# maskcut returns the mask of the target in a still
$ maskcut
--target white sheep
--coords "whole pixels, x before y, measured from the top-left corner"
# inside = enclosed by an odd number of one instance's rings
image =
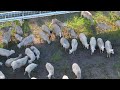
[[[31,46],[30,49],[36,54],[37,60],[40,58],[40,52],[35,46]]]
[[[91,37],[90,40],[90,42],[91,54],[92,55],[96,49],[96,41],[95,37]]]
[[[38,79],[34,77],[33,77],[30,79]]]
[[[21,42],[23,38],[23,37],[18,34],[15,34],[15,38],[19,41]]]
[[[0,79],[5,79],[5,76],[2,72],[1,70],[0,72]]]
[[[0,49],[0,55],[2,56],[6,56],[7,58],[11,55],[15,53],[15,51],[13,50],[9,50],[1,48]]]
[[[13,72],[18,68],[20,68],[26,64],[28,60],[28,56],[26,56],[24,57],[12,62],[11,64],[13,71]]]
[[[77,38],[78,37],[74,30],[73,29],[69,29],[69,32],[72,38]]]
[[[53,31],[56,35],[57,36],[63,37],[62,36],[62,31],[58,25],[56,24],[52,24],[53,30]]]
[[[102,54],[104,52],[104,48],[105,48],[103,40],[100,38],[97,39],[97,44],[100,50],[100,54],[102,50]]]
[[[79,38],[81,42],[85,48],[89,49],[89,45],[87,41],[87,38],[84,33],[80,33]]]
[[[51,35],[51,31],[50,33],[51,30],[45,25],[42,25],[42,30],[50,35]]]
[[[28,36],[23,39],[17,46],[19,48],[23,47],[21,46],[26,46],[34,42],[34,35],[32,34]]]
[[[27,62],[30,63],[32,63],[36,58],[33,52],[33,50],[32,52],[30,48],[26,48],[25,50],[25,54],[31,59]]]
[[[65,52],[67,48],[68,49],[70,46],[70,44],[66,38],[62,37],[60,40],[60,44],[64,47],[62,48],[65,48]]]
[[[29,77],[30,79],[31,70],[32,72],[34,68],[35,69],[38,65],[34,63],[32,63],[28,65],[25,69],[24,75],[25,75],[27,71]]]
[[[64,75],[63,75],[62,79],[69,79],[68,76]]]
[[[54,68],[51,64],[47,62],[45,66],[49,74],[47,76],[50,80],[53,75],[54,77]]]
[[[108,39],[105,43],[105,48],[107,53],[107,57],[110,57],[110,54],[114,54],[114,49],[112,49],[112,46],[110,41]]]
[[[76,39],[72,39],[72,42],[71,43],[72,49],[69,50],[69,54],[73,53],[74,55],[74,53],[77,49],[78,45],[78,43]]]
[[[15,58],[11,58],[6,60],[5,65],[7,67],[11,67],[11,63],[14,61],[15,61],[23,56],[21,55],[23,54],[19,54],[19,56]]]
[[[78,64],[77,63],[73,63],[72,68],[73,73],[78,77],[75,79],[81,79],[81,70]]]
[[[44,33],[46,32],[40,31],[39,34],[42,39],[46,41],[47,41],[48,44],[52,43],[51,42],[48,35],[46,34]]]

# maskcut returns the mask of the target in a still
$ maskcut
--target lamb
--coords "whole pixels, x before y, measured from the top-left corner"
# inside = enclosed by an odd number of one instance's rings
[[[35,69],[38,65],[34,63],[32,63],[28,65],[25,69],[24,75],[25,75],[27,71],[29,77],[30,79],[31,70],[32,72],[34,68]]]
[[[31,46],[30,49],[36,54],[37,60],[40,58],[40,52],[35,46]]]
[[[26,48],[25,50],[25,54],[31,59],[27,62],[29,63],[32,63],[36,58],[34,54],[30,49],[31,48]]]
[[[62,31],[58,25],[56,24],[52,24],[53,28],[53,32],[57,35],[55,36],[59,36],[62,37]]]
[[[92,55],[96,49],[96,41],[95,37],[91,37],[90,40],[90,42],[91,54]]]
[[[21,58],[17,60],[12,62],[11,64],[13,71],[13,72],[18,68],[20,68],[26,64],[28,60],[28,56],[23,57],[25,58]]]
[[[100,38],[98,38],[97,41],[98,46],[100,50],[100,54],[102,50],[102,54],[104,51],[104,47],[105,49],[104,44],[104,43],[102,39]]]
[[[108,39],[105,43],[105,48],[107,53],[107,57],[110,57],[110,54],[114,54],[114,49],[112,49],[112,46],[110,41]]]
[[[78,77],[75,79],[81,79],[81,70],[78,64],[77,63],[73,63],[72,68],[73,73]]]
[[[53,75],[54,77],[54,68],[51,64],[47,62],[45,66],[49,74],[47,76],[50,80]]]
[[[68,76],[65,75],[61,78],[64,79],[69,79]]]
[[[47,41],[48,45],[49,44],[52,42],[49,40],[49,36],[42,31],[40,31],[39,34],[42,39],[46,41]]]
[[[81,42],[83,45],[84,47],[85,45],[85,48],[89,49],[89,45],[87,41],[87,38],[84,33],[80,33],[79,38]]]
[[[0,79],[5,79],[5,76],[2,72],[1,70],[0,72]]]
[[[21,42],[23,38],[23,37],[18,34],[15,34],[15,38],[19,41]]]
[[[34,35],[32,34],[28,36],[21,41],[17,46],[19,48],[21,48],[23,46],[27,46],[29,44],[34,42]]]
[[[74,30],[73,29],[69,29],[69,32],[72,38],[77,38],[78,37]]]
[[[11,63],[14,61],[15,61],[23,56],[21,55],[23,54],[19,54],[19,56],[15,58],[11,58],[6,60],[5,65],[7,67],[11,67]]]
[[[73,53],[74,55],[74,53],[77,49],[78,45],[78,43],[76,39],[72,39],[72,42],[71,43],[72,49],[69,50],[69,54]]]
[[[1,48],[0,49],[0,55],[2,56],[6,56],[7,58],[16,52],[13,50],[9,50]]]
[[[51,35],[51,31],[46,25],[42,25],[42,30],[50,35]]]
[[[63,37],[60,39],[60,42],[63,47],[63,49],[64,47],[66,52],[66,48],[67,50],[70,46],[70,45],[67,39]]]

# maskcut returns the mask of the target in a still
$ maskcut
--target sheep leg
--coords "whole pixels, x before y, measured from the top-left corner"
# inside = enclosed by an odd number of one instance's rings
[[[30,73],[28,73],[29,79],[30,77]]]
[[[108,59],[108,55],[107,53],[107,57]]]

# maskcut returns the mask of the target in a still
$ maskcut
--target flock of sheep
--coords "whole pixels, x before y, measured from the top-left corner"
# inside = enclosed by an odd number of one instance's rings
[[[114,49],[112,49],[112,46],[110,41],[108,40],[104,43],[102,39],[103,38],[98,38],[97,41],[95,37],[91,37],[90,40],[89,45],[88,43],[86,35],[84,33],[80,33],[78,36],[76,33],[73,29],[70,29],[69,32],[72,38],[71,45],[72,48],[70,50],[70,44],[68,40],[62,35],[62,28],[67,25],[56,19],[52,19],[52,23],[51,24],[53,28],[53,31],[50,30],[46,25],[42,25],[42,31],[39,32],[40,37],[49,44],[51,43],[50,37],[51,35],[51,33],[55,33],[55,35],[60,37],[60,43],[65,50],[68,49],[69,49],[69,54],[71,54],[75,52],[77,50],[78,44],[77,38],[79,38],[79,39],[84,47],[88,49],[89,49],[90,46],[91,51],[91,55],[93,54],[96,49],[97,44],[100,50],[100,54],[102,50],[102,54],[105,48],[106,49],[107,55],[107,57],[110,57],[110,54],[114,54]],[[39,60],[40,56],[40,52],[36,47],[32,45],[30,48],[26,48],[25,51],[25,55],[27,56],[22,57],[22,54],[19,54],[19,56],[15,58],[9,58],[9,55],[10,56],[15,53],[15,50],[9,50],[1,48],[0,49],[0,55],[8,58],[5,63],[6,68],[7,67],[11,67],[13,70],[14,73],[15,71],[15,70],[24,66],[28,63],[29,64],[25,69],[24,76],[27,72],[29,77],[29,78],[34,79],[38,79],[34,77],[31,78],[30,73],[31,75],[31,71],[32,71],[39,65],[34,63],[35,60]],[[17,45],[17,46],[19,49],[23,46],[27,46],[33,44],[34,44],[34,35],[32,34],[24,38],[22,37],[23,33],[22,28],[20,26],[12,25],[16,27],[16,32],[15,37],[19,42]],[[73,63],[72,68],[73,73],[76,75],[77,79],[81,79],[81,70],[78,64],[77,63]],[[50,79],[54,76],[54,66],[50,63],[47,62],[45,66],[48,73],[49,73],[47,77]],[[3,42],[7,44],[7,46],[10,41],[11,37],[11,29],[8,29],[10,30],[4,32],[3,37]],[[90,20],[93,21],[92,18],[92,14],[90,12],[86,11],[82,11],[81,14],[81,15]],[[0,70],[0,79],[5,79],[5,75]],[[67,75],[65,75],[61,78],[64,79],[69,79]],[[1,63],[0,63],[1,66],[3,64]]]

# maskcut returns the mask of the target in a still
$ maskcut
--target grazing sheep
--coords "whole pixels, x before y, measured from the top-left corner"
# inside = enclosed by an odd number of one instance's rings
[[[34,35],[32,34],[28,36],[21,41],[17,46],[19,48],[21,48],[23,46],[27,46],[29,44],[34,42]]]
[[[31,59],[27,62],[30,63],[32,63],[36,58],[33,52],[33,50],[32,52],[30,48],[26,48],[25,50],[25,54]]]
[[[60,39],[60,42],[63,47],[63,49],[64,47],[66,52],[66,48],[67,50],[70,46],[70,45],[67,39],[63,37]]]
[[[90,42],[91,54],[92,55],[96,49],[96,41],[95,37],[91,37],[90,40]]]
[[[58,25],[56,24],[52,24],[53,28],[53,32],[57,35],[55,36],[59,36],[62,37],[62,31]]]
[[[40,58],[40,52],[35,46],[31,46],[30,49],[36,54],[37,60]]]
[[[0,72],[0,79],[5,79],[5,76],[2,72],[1,70]]]
[[[69,32],[72,38],[77,38],[78,37],[74,30],[72,29],[70,29]]]
[[[40,31],[39,34],[42,39],[46,41],[47,41],[48,45],[49,44],[52,42],[49,40],[49,36],[46,34],[44,33],[46,32]]]
[[[50,35],[51,35],[51,31],[46,25],[42,25],[42,30]]]
[[[105,49],[104,44],[104,43],[102,39],[100,38],[98,38],[97,41],[98,46],[100,50],[100,54],[102,50],[102,54],[104,51],[104,47]]]
[[[32,72],[34,68],[35,69],[38,65],[34,63],[32,63],[28,65],[25,69],[24,75],[25,75],[27,71],[29,77],[30,79],[31,70]]]
[[[33,77],[30,79],[38,79],[34,77]]]
[[[18,68],[20,68],[26,64],[28,60],[28,56],[23,57],[25,58],[21,58],[17,60],[12,62],[11,64],[13,71],[13,72]]]
[[[75,62],[72,66],[72,69],[73,73],[78,77],[75,79],[81,79],[81,70],[78,64],[76,63]]]
[[[54,77],[54,68],[50,63],[46,63],[46,65],[45,66],[49,74],[47,76],[50,80],[53,75]]]
[[[9,50],[1,48],[0,49],[0,55],[2,56],[6,56],[7,58],[11,55],[15,53],[15,51],[13,50]]]
[[[87,38],[84,33],[80,33],[79,38],[81,42],[83,45],[84,47],[85,45],[85,48],[89,49],[89,45],[87,41]]]
[[[10,67],[11,67],[11,63],[14,61],[15,61],[23,56],[21,55],[23,54],[19,54],[19,56],[15,58],[11,58],[6,60],[5,65],[5,66]]]
[[[69,79],[68,76],[65,75],[61,78],[64,79]]]
[[[72,42],[71,43],[72,49],[69,50],[69,54],[73,53],[74,55],[74,53],[77,49],[78,45],[78,43],[76,39],[72,39]]]
[[[19,41],[21,42],[23,38],[23,37],[18,34],[15,34],[15,38]]]
[[[112,46],[110,41],[108,39],[105,43],[105,48],[107,53],[107,57],[110,57],[110,54],[114,54],[114,49],[112,49]]]

